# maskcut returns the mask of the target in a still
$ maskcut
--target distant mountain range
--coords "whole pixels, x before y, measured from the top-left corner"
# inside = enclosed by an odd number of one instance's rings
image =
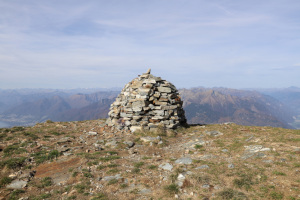
[[[248,125],[267,126],[277,127],[292,128],[290,124],[293,120],[294,114],[291,109],[285,106],[284,104],[273,98],[254,91],[247,91],[224,88],[214,88],[210,89],[202,88],[196,88],[187,90],[187,89],[179,90],[184,100],[184,108],[186,112],[186,116],[189,123],[198,123],[207,124],[230,122],[234,122],[238,124]]]
[[[226,88],[200,88],[184,89],[179,90],[183,100],[187,119],[189,123],[198,124],[206,124],[232,122],[243,125],[271,126],[276,127],[293,128],[300,128],[300,123],[297,121],[300,120],[300,88],[274,89],[239,90]],[[0,90],[0,125],[5,123],[11,126],[22,126],[30,125],[47,120],[58,121],[78,121],[102,118],[106,118],[110,105],[118,94],[120,90],[116,91],[97,91],[97,89],[61,90],[39,89],[21,89],[17,90]]]

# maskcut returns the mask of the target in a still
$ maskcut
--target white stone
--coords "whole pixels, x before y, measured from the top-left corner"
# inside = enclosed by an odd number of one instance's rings
[[[159,168],[161,168],[168,171],[172,171],[173,167],[171,164],[167,163],[159,165]]]

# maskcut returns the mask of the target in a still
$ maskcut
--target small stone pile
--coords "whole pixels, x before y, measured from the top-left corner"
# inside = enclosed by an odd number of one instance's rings
[[[111,104],[109,115],[106,124],[116,128],[119,130],[129,130],[133,132],[137,130],[146,130],[155,131],[160,127],[162,128],[173,129],[177,127],[186,125],[186,119],[182,105],[183,103],[175,86],[171,83],[158,77],[156,77],[150,74],[151,68],[147,72],[134,79],[126,85],[116,99],[114,103]]]

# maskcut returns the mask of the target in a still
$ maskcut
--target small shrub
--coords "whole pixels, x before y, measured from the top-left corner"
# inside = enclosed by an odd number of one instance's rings
[[[197,174],[192,177],[196,180],[196,184],[209,184],[210,182],[210,177],[207,175]]]
[[[48,194],[44,194],[40,195],[39,199],[42,200],[47,199],[45,198],[50,198],[51,196],[51,194],[49,192]]]
[[[27,152],[27,150],[23,148],[20,148],[19,145],[15,144],[11,145],[7,147],[3,150],[4,156],[6,157],[10,156],[14,154],[20,154],[26,152]]]
[[[108,196],[106,194],[102,193],[98,193],[96,196],[91,199],[92,200],[109,200]]]
[[[139,168],[144,165],[144,162],[137,162],[139,163],[134,163],[134,167]]]
[[[117,159],[120,159],[122,157],[118,156],[110,156],[106,157],[101,157],[100,160],[106,162]]]
[[[42,186],[43,187],[47,187],[52,185],[52,181],[51,177],[45,177],[41,180]]]
[[[7,141],[9,141],[15,138],[11,136],[8,137],[4,139]]]
[[[12,127],[11,130],[12,134],[14,132],[20,131],[24,131],[26,129],[24,127],[16,126],[17,127]]]
[[[270,194],[270,197],[273,199],[278,200],[283,199],[284,195],[281,193],[274,191],[273,190]]]
[[[78,174],[78,172],[73,172],[72,175],[72,177],[76,177]]]
[[[77,196],[75,195],[71,195],[73,196],[69,196],[66,200],[73,200],[77,198]]]
[[[29,137],[34,140],[37,140],[39,137],[36,135],[32,133],[28,132],[24,132],[23,135]]]
[[[71,186],[69,185],[65,187],[64,190],[65,192],[69,192],[71,190]]]
[[[45,151],[41,151],[30,155],[35,158],[37,164],[40,164],[46,161],[55,159],[56,158],[60,156],[60,154],[57,150],[53,150],[48,153]]]
[[[158,167],[155,165],[150,165],[149,164],[148,169],[156,169]]]
[[[282,176],[286,176],[286,174],[282,172],[276,171],[274,171],[273,174],[276,175]]]
[[[1,168],[5,166],[9,168],[10,169],[16,169],[22,167],[26,159],[25,157],[21,157],[19,158],[12,158],[8,160],[0,162],[0,168]]]
[[[118,155],[118,152],[112,151],[107,151],[106,153],[110,155]]]
[[[118,167],[120,165],[114,164],[110,164],[108,165],[107,166],[107,167],[112,168]]]
[[[203,148],[203,145],[196,144],[194,148],[196,149],[200,149]]]
[[[134,168],[132,171],[132,173],[139,173],[140,171],[140,169],[138,168]]]
[[[0,188],[12,182],[12,179],[8,177],[4,177],[0,179]]]
[[[248,199],[246,195],[244,193],[236,191],[230,188],[228,188],[224,189],[225,190],[219,192],[218,194],[217,192],[217,196],[221,197],[221,199],[226,200],[237,199],[241,200],[242,199]]]
[[[142,159],[144,160],[151,159],[151,157],[144,156]]]
[[[6,137],[8,136],[4,133],[2,134],[0,134],[0,140],[2,140]]]
[[[229,188],[225,189],[224,190],[219,192],[217,195],[219,196],[224,200],[228,200],[233,199],[234,195],[234,190]]]
[[[77,190],[78,193],[84,193],[85,189],[87,189],[87,186],[83,184],[78,184],[73,187]]]
[[[238,187],[239,188],[243,188],[243,187],[247,190],[249,190],[254,183],[252,180],[252,175],[246,174],[242,174],[240,178],[238,179],[234,179],[233,182],[234,186]]]
[[[179,189],[177,185],[175,184],[171,184],[166,186],[165,185],[164,190],[167,191],[170,195],[175,194],[179,192]]]
[[[300,163],[294,163],[294,167],[296,168],[300,168]]]
[[[90,166],[97,165],[99,163],[96,161],[92,161],[94,162],[88,162],[87,165]]]
[[[111,169],[109,170],[105,173],[110,174],[114,174],[120,171],[117,169]]]
[[[84,177],[91,178],[95,177],[89,172],[85,172],[83,173]]]
[[[97,170],[101,170],[106,168],[108,166],[102,165],[101,165],[97,167]]]
[[[127,186],[129,185],[124,183],[120,185],[121,189],[122,187],[123,189],[129,187]]]
[[[26,191],[22,190],[16,189],[18,190],[14,190],[10,195],[8,200],[15,200],[19,199],[18,196],[23,193],[26,193],[24,192]]]
[[[108,184],[109,185],[115,184],[119,182],[118,181],[117,179],[113,179],[109,181]]]
[[[57,136],[63,135],[67,133],[64,132],[60,132],[52,131],[54,132],[50,132],[50,134]]]

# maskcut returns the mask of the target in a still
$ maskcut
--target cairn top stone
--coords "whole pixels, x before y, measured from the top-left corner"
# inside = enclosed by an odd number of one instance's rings
[[[106,124],[119,130],[129,130],[133,132],[139,130],[157,130],[158,128],[173,129],[177,127],[186,125],[186,120],[184,111],[182,107],[183,103],[175,86],[171,83],[159,77],[157,77],[151,74],[151,69],[147,69],[149,70],[126,84],[116,99],[111,105]]]
[[[146,73],[146,74],[150,74],[151,72],[151,68],[149,68]]]

